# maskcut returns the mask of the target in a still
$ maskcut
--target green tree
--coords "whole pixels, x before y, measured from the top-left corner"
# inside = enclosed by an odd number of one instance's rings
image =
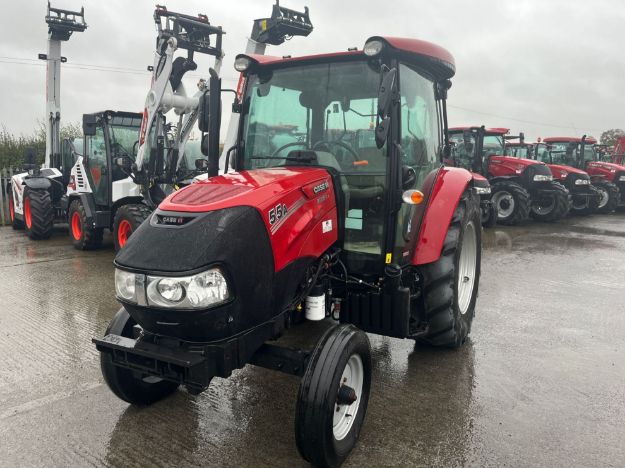
[[[619,138],[625,136],[625,131],[621,129],[610,129],[602,133],[600,139],[600,143],[606,145],[610,146],[614,145]]]

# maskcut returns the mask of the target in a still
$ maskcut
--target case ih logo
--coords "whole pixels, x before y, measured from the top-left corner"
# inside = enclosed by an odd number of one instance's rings
[[[315,186],[313,189],[314,194],[317,194],[329,188],[329,184],[327,180],[322,183]]]
[[[190,218],[178,216],[167,216],[159,215],[158,217],[160,224],[170,225],[174,225],[178,226],[182,225],[186,223],[190,220]]]

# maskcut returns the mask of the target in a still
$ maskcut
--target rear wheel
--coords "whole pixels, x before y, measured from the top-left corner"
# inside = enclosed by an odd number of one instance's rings
[[[50,195],[47,190],[33,190],[27,187],[24,189],[24,221],[27,235],[33,240],[38,240],[47,239],[51,237],[53,229],[54,211]]]
[[[24,228],[24,222],[16,218],[15,213],[14,201],[13,197],[13,193],[9,185],[9,190],[7,194],[9,201],[9,214],[13,229],[18,230]]]
[[[352,325],[338,325],[326,331],[317,344],[311,356],[299,388],[295,417],[295,432],[297,447],[302,457],[315,466],[340,466],[347,457],[357,441],[367,408],[371,381],[371,354],[369,341],[366,334]]]
[[[95,249],[101,246],[103,237],[103,228],[95,228],[87,224],[87,217],[85,209],[82,203],[78,200],[74,200],[70,205],[68,217],[70,228],[70,234],[73,244],[76,249],[83,250]]]
[[[174,392],[179,384],[152,377],[143,377],[128,369],[122,368],[114,365],[111,355],[107,353],[100,353],[101,369],[105,382],[115,395],[126,402],[136,405],[148,405],[164,398]],[[106,330],[106,334],[113,334],[129,338],[133,337],[133,328],[136,323],[123,307],[117,313]]]
[[[427,325],[426,332],[420,339],[436,346],[459,347],[464,343],[470,331],[477,298],[481,265],[481,234],[479,204],[479,199],[470,192],[465,192],[456,209],[447,232],[441,257],[435,262],[424,266],[422,271],[424,280],[423,292],[425,317]]]
[[[524,188],[515,182],[504,181],[498,182],[492,185],[492,194],[491,199],[497,210],[498,214],[498,223],[506,225],[515,225],[527,220],[529,215],[530,205],[530,195]]]
[[[569,191],[560,182],[552,181],[549,188],[552,192],[537,199],[532,201],[530,214],[532,218],[538,221],[551,222],[559,220],[565,217],[568,213],[570,208],[569,197]]]
[[[609,213],[613,212],[616,208],[618,203],[619,197],[619,190],[617,186],[611,183],[607,182],[603,182],[594,184],[595,188],[599,191],[600,197],[596,211],[599,213]]]
[[[577,207],[574,204],[572,208],[572,213],[583,216],[592,214],[596,212],[600,202],[601,198],[601,193],[597,188],[590,184],[589,189],[589,194],[591,195],[583,206]]]
[[[129,204],[121,206],[117,211],[115,215],[113,227],[113,234],[116,251],[120,250],[125,244],[131,235],[142,223],[146,219],[150,216],[151,211],[146,205],[139,203],[135,204]]]

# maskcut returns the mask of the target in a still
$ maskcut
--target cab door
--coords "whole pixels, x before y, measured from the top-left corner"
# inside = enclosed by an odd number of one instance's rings
[[[96,205],[109,206],[110,189],[108,163],[107,150],[107,140],[105,130],[100,123],[96,128],[95,134],[86,136],[85,145],[85,164],[90,184]]]

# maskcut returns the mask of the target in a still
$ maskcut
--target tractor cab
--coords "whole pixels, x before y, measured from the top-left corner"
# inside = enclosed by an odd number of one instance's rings
[[[534,144],[518,141],[520,142],[506,142],[505,149],[505,155],[517,158],[526,159],[533,159]]]

